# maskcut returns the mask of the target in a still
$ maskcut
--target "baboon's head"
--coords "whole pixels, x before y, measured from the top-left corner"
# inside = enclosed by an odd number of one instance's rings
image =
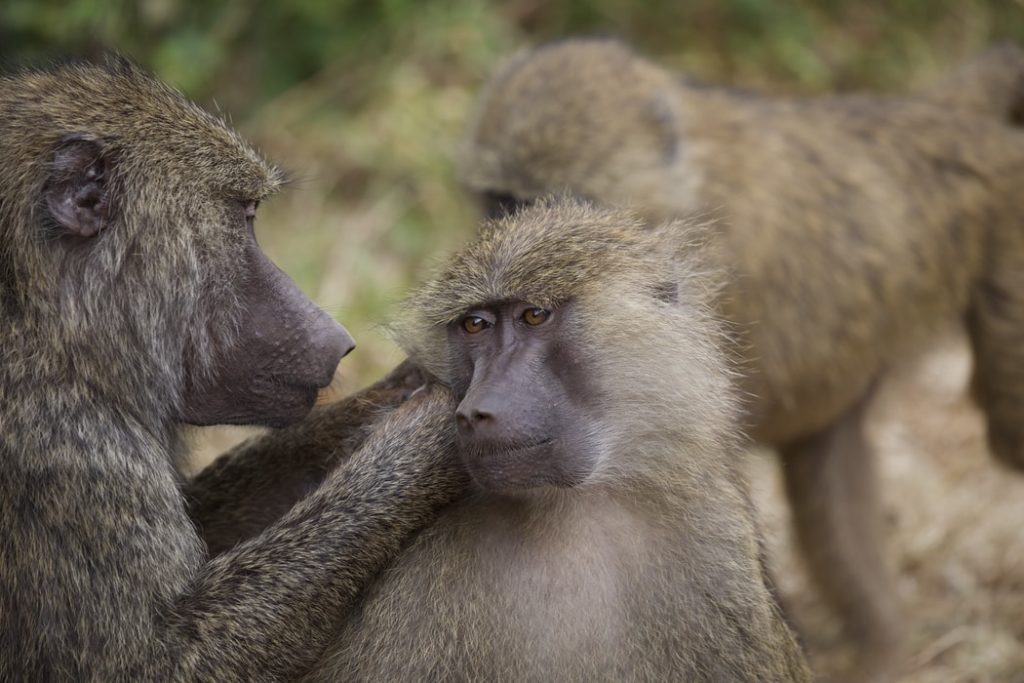
[[[634,187],[642,188],[646,198],[652,184],[661,183],[681,152],[678,104],[674,96],[678,89],[667,72],[630,52],[629,48],[614,40],[589,39],[564,41],[514,55],[489,80],[459,152],[459,175],[464,185],[482,199],[485,216],[497,217],[524,203],[549,192],[565,191],[600,201],[628,204]]]
[[[106,65],[72,65],[48,71],[20,73],[0,83],[0,306],[26,343],[57,350],[70,376],[88,374],[93,385],[111,401],[151,401],[165,405],[166,417],[196,424],[233,423],[287,424],[307,414],[319,388],[328,384],[339,361],[354,345],[347,332],[310,301],[259,249],[252,229],[259,205],[282,185],[282,173],[268,164],[226,124],[124,60],[113,59]]]
[[[660,486],[671,481],[681,462],[665,463],[665,454],[719,448],[731,429],[734,411],[728,373],[718,348],[718,328],[708,314],[713,278],[701,270],[699,250],[692,238],[697,228],[678,223],[649,228],[632,214],[566,198],[544,199],[510,217],[484,224],[476,241],[457,254],[434,281],[428,283],[409,300],[405,316],[396,327],[400,341],[414,359],[451,384],[460,402],[456,414],[461,455],[472,476],[485,489],[507,492],[548,487],[570,488],[602,482],[658,479]]]

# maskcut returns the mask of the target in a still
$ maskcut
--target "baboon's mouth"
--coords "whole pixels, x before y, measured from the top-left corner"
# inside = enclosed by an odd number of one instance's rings
[[[509,458],[518,454],[522,454],[548,446],[554,442],[554,437],[547,437],[532,440],[518,441],[483,441],[475,439],[464,443],[464,449],[468,454],[472,454],[477,460],[502,459]]]
[[[463,448],[461,454],[464,465],[472,478],[482,489],[497,493],[509,494],[545,487],[570,488],[584,481],[593,468],[588,468],[578,471],[560,460],[559,453],[552,450],[559,448],[556,438],[545,438],[526,442],[506,442],[499,446]]]
[[[555,440],[551,437],[525,442],[520,442],[513,444],[508,449],[509,452],[522,452],[535,449],[552,444]]]
[[[280,385],[283,390],[314,394],[332,387],[340,387],[341,381],[338,371],[333,371],[329,376],[301,380],[292,378],[280,382]]]
[[[340,373],[337,369],[332,375],[330,381],[326,384],[318,388],[315,401],[315,405],[322,405],[330,403],[340,399],[343,395],[342,390],[343,381]]]

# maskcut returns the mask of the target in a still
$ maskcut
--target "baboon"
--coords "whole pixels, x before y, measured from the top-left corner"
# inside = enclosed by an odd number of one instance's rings
[[[273,447],[250,446],[190,487],[179,481],[174,468],[179,422],[285,425],[302,419],[353,343],[344,330],[314,305],[260,251],[252,231],[257,204],[281,186],[282,176],[224,123],[127,62],[114,57],[103,65],[77,64],[4,76],[0,82],[0,443],[0,680],[281,680],[295,677],[315,663],[344,611],[411,532],[430,521],[435,509],[461,493],[468,480],[454,450],[451,392],[432,386],[385,419],[344,463],[322,451],[319,487],[257,535],[209,559],[185,506],[205,510],[202,495],[218,495],[217,510],[232,514],[232,493],[246,504],[266,485]],[[309,444],[345,414],[320,411]]]
[[[886,370],[952,320],[967,321],[976,363],[974,390],[987,416],[991,450],[1004,462],[1024,467],[1024,193],[1024,136],[989,113],[985,116],[918,98],[863,95],[777,98],[690,84],[611,40],[564,41],[512,57],[487,84],[460,154],[460,178],[495,216],[551,191],[567,191],[609,204],[633,206],[654,221],[698,210],[718,223],[710,250],[729,275],[717,307],[732,325],[733,347],[744,375],[746,426],[755,440],[779,449],[799,542],[817,583],[840,614],[861,658],[857,668],[864,676],[888,668],[899,650],[901,623],[882,553],[872,460],[864,434],[865,404]]]
[[[396,335],[416,362],[451,385],[460,403],[448,418],[458,425],[457,451],[473,479],[472,494],[445,510],[372,585],[358,610],[347,616],[325,659],[309,680],[380,681],[457,680],[502,681],[808,681],[807,666],[765,583],[757,531],[741,472],[730,373],[719,350],[719,335],[705,303],[711,289],[686,224],[677,222],[652,230],[631,214],[572,201],[545,201],[515,217],[486,224],[479,238],[452,259],[441,275],[410,298]]]

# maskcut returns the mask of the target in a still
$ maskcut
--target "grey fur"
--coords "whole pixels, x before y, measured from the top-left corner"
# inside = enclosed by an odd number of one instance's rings
[[[395,556],[404,538],[432,518],[434,509],[463,491],[465,476],[452,455],[451,400],[446,391],[435,387],[393,414],[345,462],[332,443],[304,456],[314,490],[292,509],[282,504],[262,522],[267,528],[227,550],[238,538],[220,541],[222,553],[210,561],[186,507],[236,516],[266,485],[267,454],[280,449],[281,437],[246,446],[191,486],[187,502],[173,463],[187,375],[213,377],[218,350],[234,343],[233,331],[239,329],[237,247],[244,231],[230,213],[234,198],[258,199],[276,190],[281,176],[226,125],[121,59],[102,65],[73,65],[49,71],[28,71],[0,79],[0,432],[0,681],[279,680],[292,678],[313,665],[336,623],[372,576]],[[94,141],[112,160],[110,221],[77,237],[59,234],[41,199],[55,148],[70,134]],[[319,412],[301,432],[311,435],[297,448],[317,447],[316,435],[347,424],[338,409]]]

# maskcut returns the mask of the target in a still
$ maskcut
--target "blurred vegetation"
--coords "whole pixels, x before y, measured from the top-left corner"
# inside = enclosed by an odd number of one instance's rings
[[[923,83],[969,53],[997,40],[1024,41],[1024,4],[1019,0],[705,0],[642,2],[626,0],[514,1],[489,3],[481,0],[357,2],[353,0],[232,1],[215,3],[198,0],[4,0],[0,5],[0,60],[9,65],[97,55],[114,48],[134,58],[206,105],[220,109],[270,156],[295,173],[299,181],[261,213],[259,237],[275,260],[352,330],[362,346],[345,365],[352,382],[361,384],[382,373],[399,355],[374,327],[429,258],[457,245],[472,229],[475,212],[453,182],[452,155],[476,90],[500,57],[520,46],[580,33],[621,36],[666,64],[706,79],[787,91],[869,88],[895,90]]]

